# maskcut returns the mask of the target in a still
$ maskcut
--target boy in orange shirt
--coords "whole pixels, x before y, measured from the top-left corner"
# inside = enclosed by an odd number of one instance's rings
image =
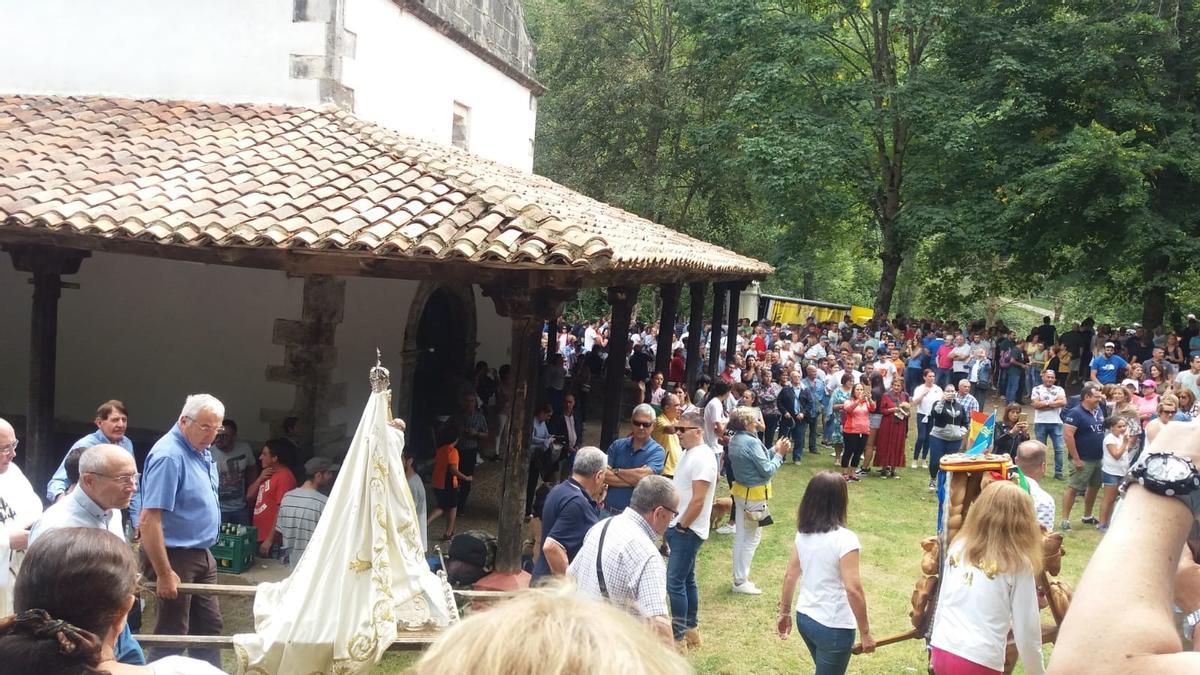
[[[459,470],[459,454],[456,445],[459,438],[459,430],[456,425],[449,423],[439,429],[435,439],[439,447],[436,451],[431,482],[435,497],[436,509],[428,516],[427,523],[431,523],[444,513],[448,516],[447,526],[441,540],[448,540],[453,537],[456,524],[459,480],[471,482],[472,477],[464,474]]]

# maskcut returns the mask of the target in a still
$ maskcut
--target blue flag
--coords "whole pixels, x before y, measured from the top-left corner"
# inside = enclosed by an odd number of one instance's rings
[[[975,437],[972,445],[966,453],[968,455],[977,455],[982,454],[989,450],[992,444],[997,413],[993,412],[984,423],[982,428]]]

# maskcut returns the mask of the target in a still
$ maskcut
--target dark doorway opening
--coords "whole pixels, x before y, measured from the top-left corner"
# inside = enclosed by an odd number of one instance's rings
[[[413,445],[414,456],[418,458],[432,457],[435,450],[434,434],[438,425],[454,412],[459,394],[467,383],[465,370],[468,364],[467,341],[467,321],[473,321],[460,299],[440,287],[430,294],[421,313],[416,336],[416,362],[413,374],[408,442]]]

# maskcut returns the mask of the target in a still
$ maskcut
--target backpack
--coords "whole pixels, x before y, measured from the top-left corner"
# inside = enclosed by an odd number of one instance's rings
[[[493,569],[495,561],[497,546],[497,538],[485,532],[476,530],[471,530],[456,535],[451,541],[448,554],[449,560],[463,562],[487,572]]]

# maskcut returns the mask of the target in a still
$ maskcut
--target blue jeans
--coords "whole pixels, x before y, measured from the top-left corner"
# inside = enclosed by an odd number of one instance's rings
[[[672,630],[675,640],[682,640],[687,629],[698,627],[698,590],[695,574],[695,567],[698,550],[704,541],[693,532],[682,533],[674,528],[668,528],[664,536],[671,551],[667,565],[666,586],[672,617]]]
[[[928,437],[930,468],[930,479],[937,479],[940,461],[943,455],[956,453],[960,451],[963,440],[952,441],[948,441],[932,436]]]
[[[912,459],[915,462],[928,457],[929,453],[929,431],[931,428],[931,423],[929,417],[922,418],[918,414],[917,425],[917,436],[913,450]]]
[[[816,421],[810,413],[802,420],[798,420],[793,427],[791,436],[793,444],[793,459],[798,461],[801,459],[805,449],[805,437],[807,433],[808,443],[811,452],[817,453],[817,446]]]
[[[951,368],[939,368],[941,367],[935,369],[935,382],[938,387],[943,389],[946,385],[951,383]]]
[[[855,641],[856,631],[852,629],[826,627],[802,613],[796,612],[796,627],[814,659],[814,675],[841,675],[846,673],[851,656],[851,651]]]
[[[1045,445],[1048,438],[1053,439],[1054,453],[1054,470],[1055,476],[1061,476],[1063,472],[1065,442],[1063,434],[1063,425],[1060,423],[1034,423],[1034,437]]]
[[[1010,404],[1016,401],[1020,391],[1021,379],[1020,377],[1010,373],[1006,382],[1006,403]]]

